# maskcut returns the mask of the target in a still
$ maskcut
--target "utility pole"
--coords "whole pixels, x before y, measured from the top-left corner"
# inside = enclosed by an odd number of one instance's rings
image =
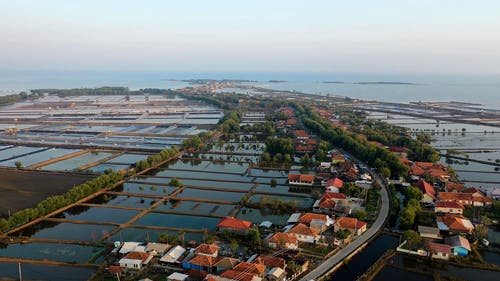
[[[121,281],[119,275],[118,271],[116,274],[116,276],[118,281]]]
[[[19,276],[19,280],[22,281],[23,280],[22,275],[21,264],[22,263],[18,262],[18,266]]]

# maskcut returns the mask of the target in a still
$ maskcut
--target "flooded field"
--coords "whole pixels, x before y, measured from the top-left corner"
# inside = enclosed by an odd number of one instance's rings
[[[93,268],[88,268],[64,266],[56,266],[32,264],[22,264],[21,266],[23,274],[23,278],[26,280],[55,281],[65,281],[69,280],[76,281],[84,281],[89,279],[96,270]],[[18,264],[4,263],[0,263],[0,272],[3,277],[15,280],[19,277]],[[67,278],[71,275],[71,279]]]
[[[0,247],[0,257],[5,257],[20,258],[42,260],[49,260],[78,263],[87,263],[100,248],[89,246],[67,244],[47,243],[28,243],[26,244],[10,244],[3,248]]]
[[[83,166],[90,163],[96,162],[105,158],[109,157],[113,155],[112,153],[104,152],[89,152],[82,155],[77,156],[66,160],[64,160],[42,167],[45,170],[66,171],[70,171],[78,169]]]

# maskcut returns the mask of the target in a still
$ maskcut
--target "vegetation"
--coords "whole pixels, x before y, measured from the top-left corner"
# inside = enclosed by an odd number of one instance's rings
[[[398,198],[396,189],[394,185],[395,184],[390,184],[389,187],[390,203],[389,220],[391,225],[394,225],[397,220],[398,214],[399,216],[400,206],[400,199]]]
[[[344,230],[340,230],[335,233],[335,236],[339,239],[346,239],[352,234],[350,230],[346,229],[342,229]]]
[[[181,181],[176,178],[172,178],[169,183],[170,186],[175,187],[180,187],[182,185]]]
[[[24,167],[22,163],[23,162],[17,161],[15,163],[16,168],[19,168],[17,169],[22,168]]]
[[[280,138],[268,137],[265,142],[266,146],[266,151],[262,154],[261,159],[264,162],[292,162],[292,156],[294,153],[294,149],[293,140],[289,138]]]
[[[398,158],[395,154],[383,148],[373,145],[356,133],[351,133],[339,127],[335,127],[329,122],[321,117],[309,107],[304,107],[296,103],[291,103],[298,113],[304,124],[308,129],[317,134],[324,140],[328,140],[330,144],[342,148],[359,159],[380,170],[384,169],[388,177],[396,178],[408,175],[408,169]],[[388,170],[391,174],[387,173]]]
[[[407,247],[412,250],[417,249],[421,247],[423,242],[421,237],[420,236],[416,231],[412,230],[407,230],[403,235],[403,240],[406,240],[407,242]]]
[[[422,192],[418,188],[414,187],[409,187],[404,190],[405,199],[404,201],[405,207],[401,210],[400,217],[400,222],[401,228],[406,229],[411,228],[414,224],[417,213],[421,211],[420,201],[422,197]]]
[[[21,92],[18,94],[14,94],[10,95],[0,96],[0,106],[9,104],[17,102],[28,99],[29,98],[38,96],[35,94],[29,95],[25,92]]]

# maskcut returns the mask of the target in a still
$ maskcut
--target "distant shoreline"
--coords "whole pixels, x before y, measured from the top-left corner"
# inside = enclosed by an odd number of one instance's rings
[[[323,83],[330,84],[349,84],[368,85],[419,85],[421,84],[411,82],[407,82],[389,81],[368,81],[354,82],[334,81],[323,81]]]

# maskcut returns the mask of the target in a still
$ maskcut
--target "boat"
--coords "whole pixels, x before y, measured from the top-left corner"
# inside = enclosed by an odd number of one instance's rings
[[[489,246],[490,242],[486,239],[484,237],[481,241],[484,246]]]

